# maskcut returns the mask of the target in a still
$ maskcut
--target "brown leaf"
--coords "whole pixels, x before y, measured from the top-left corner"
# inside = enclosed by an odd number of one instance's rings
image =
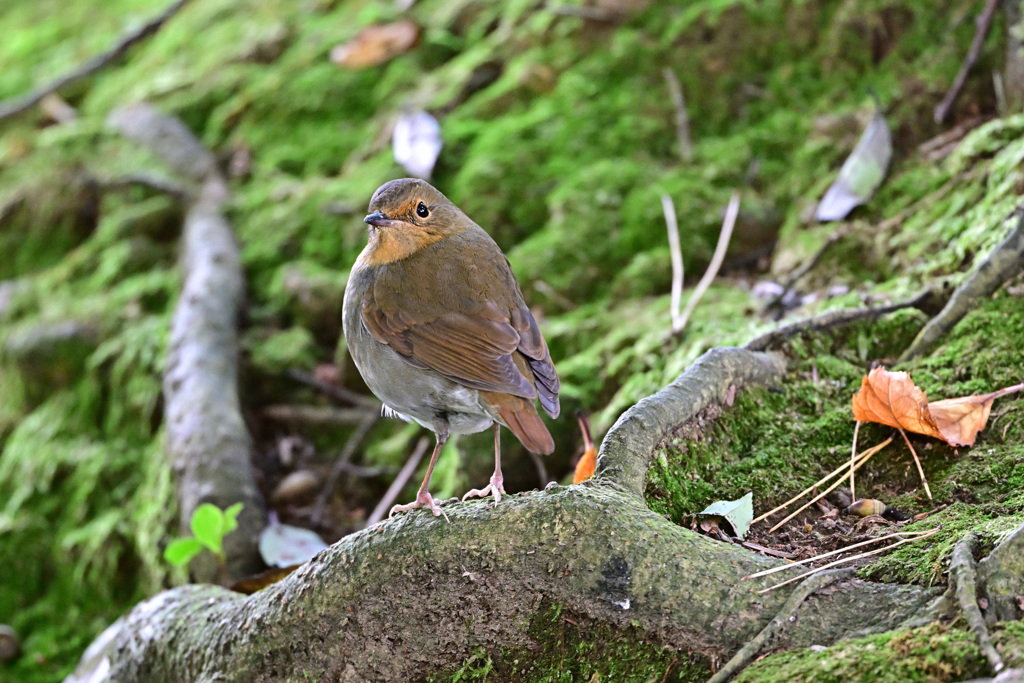
[[[972,446],[975,442],[978,433],[986,426],[994,399],[1024,389],[1024,382],[988,394],[941,400],[930,403],[929,410],[945,440],[952,446]]]
[[[952,446],[972,446],[978,433],[986,426],[993,402],[997,398],[1024,389],[1024,383],[1007,387],[992,393],[942,400],[929,403],[925,392],[916,386],[906,372],[892,372],[877,367],[863,379],[861,389],[853,398],[853,418],[859,421],[874,422],[941,439]]]
[[[881,367],[874,369],[863,379],[861,389],[853,398],[853,415],[855,420],[866,422],[875,422],[929,436],[945,439],[928,410],[927,394],[914,384],[907,372],[890,372]]]
[[[420,27],[407,19],[392,23],[364,28],[351,40],[332,49],[330,57],[332,61],[340,66],[351,69],[358,69],[376,65],[389,60],[411,49],[417,43],[420,33]]]

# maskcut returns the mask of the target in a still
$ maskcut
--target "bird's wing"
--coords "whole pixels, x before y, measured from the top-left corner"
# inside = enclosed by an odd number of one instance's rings
[[[559,383],[544,340],[534,319],[526,305],[506,259],[490,238],[483,234],[460,234],[445,246],[431,245],[402,261],[382,267],[362,301],[362,317],[368,331],[378,341],[389,345],[413,365],[429,368],[462,385],[475,389],[508,393],[530,399],[538,397],[547,413],[557,416]],[[515,362],[515,353],[521,353],[533,377],[528,378]],[[473,259],[466,258],[466,252],[476,255]]]

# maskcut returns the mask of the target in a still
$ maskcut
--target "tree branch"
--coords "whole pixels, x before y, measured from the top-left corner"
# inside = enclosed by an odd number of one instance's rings
[[[190,0],[175,0],[159,15],[132,32],[124,36],[109,50],[93,57],[73,71],[40,88],[20,96],[0,102],[0,122],[24,112],[39,103],[44,97],[68,85],[81,80],[120,58],[135,44],[156,33],[163,24],[180,10]]]

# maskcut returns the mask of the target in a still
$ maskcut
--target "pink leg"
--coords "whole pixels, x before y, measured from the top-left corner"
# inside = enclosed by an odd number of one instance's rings
[[[506,493],[503,487],[503,476],[501,471],[500,458],[500,427],[498,423],[494,421],[493,425],[495,450],[495,469],[488,486],[483,489],[474,489],[468,492],[463,497],[463,501],[470,497],[485,497],[492,494],[497,504],[501,501],[501,495]]]
[[[434,516],[444,516],[447,521],[451,522],[439,506],[442,501],[432,497],[428,490],[428,488],[437,459],[448,437],[448,431],[446,429],[436,434],[436,444],[431,457],[426,474],[413,503],[393,506],[389,513],[389,518],[397,512],[407,511],[423,507],[430,509]]]

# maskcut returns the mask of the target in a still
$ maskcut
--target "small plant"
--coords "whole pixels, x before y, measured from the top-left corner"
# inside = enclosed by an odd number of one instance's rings
[[[174,540],[165,548],[164,559],[175,566],[182,566],[187,564],[205,548],[214,554],[223,566],[227,562],[223,549],[223,539],[238,526],[237,517],[243,507],[242,503],[237,503],[223,510],[209,503],[204,503],[195,510],[192,516],[190,525],[193,536]]]

